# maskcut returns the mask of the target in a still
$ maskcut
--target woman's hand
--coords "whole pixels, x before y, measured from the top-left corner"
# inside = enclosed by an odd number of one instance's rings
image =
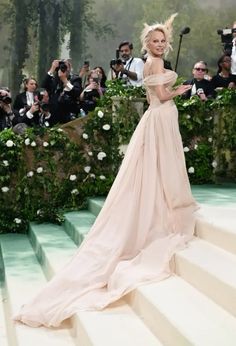
[[[183,85],[183,84],[179,86],[175,89],[176,95],[176,96],[184,94],[186,92],[192,88],[192,85]]]

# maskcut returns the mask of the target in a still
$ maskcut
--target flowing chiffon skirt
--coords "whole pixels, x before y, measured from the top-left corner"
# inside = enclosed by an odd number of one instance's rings
[[[148,283],[164,279],[171,274],[169,263],[171,258],[176,251],[183,248],[193,235],[194,229],[194,211],[198,208],[192,196],[186,170],[182,142],[179,131],[177,110],[173,101],[169,101],[162,104],[153,102],[141,119],[133,135],[121,167],[102,209],[89,233],[70,262],[30,301],[22,307],[14,319],[34,327],[42,325],[49,326],[59,326],[62,321],[80,310],[97,310],[102,309],[143,283]]]

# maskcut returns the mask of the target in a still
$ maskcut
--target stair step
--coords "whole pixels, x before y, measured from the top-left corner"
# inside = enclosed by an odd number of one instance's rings
[[[5,305],[4,301],[5,301],[3,289],[3,284],[4,283],[0,282],[0,345],[3,346],[7,346],[9,345],[8,340],[7,326],[6,323],[5,309],[4,305]]]
[[[10,317],[17,313],[21,305],[27,300],[31,299],[44,285],[46,281],[45,277],[32,249],[27,236],[18,234],[7,234],[0,236],[0,239],[2,251],[2,257],[4,262],[5,276],[6,305],[8,310],[8,319],[7,324],[9,333],[8,336],[11,346],[30,346],[34,345],[55,346],[66,346],[75,345],[74,341],[70,333],[71,327],[70,325],[64,326],[64,328],[58,329],[48,329],[43,327],[39,328],[30,328],[20,323],[14,323]]]
[[[202,207],[200,211],[197,219],[195,231],[196,235],[201,238],[226,250],[236,255],[236,208],[208,207]]]
[[[74,330],[81,346],[129,346],[133,345],[138,346],[144,346],[144,344],[151,346],[160,346],[161,344],[157,339],[134,313],[130,307],[125,303],[118,302],[115,309],[106,309],[101,312],[79,312],[72,318]],[[31,226],[30,235],[33,231],[34,245],[37,249],[36,253],[39,255],[39,260],[45,268],[48,277],[53,275],[60,270],[62,262],[65,265],[76,250],[76,246],[59,225],[53,232],[53,243],[52,240],[52,234],[47,229],[41,228],[34,224]],[[61,265],[57,264],[58,258],[60,258]],[[65,247],[62,250],[60,243]],[[47,268],[51,268],[49,272]]]
[[[89,198],[88,203],[88,210],[93,214],[96,216],[98,215],[105,201],[105,197],[95,197],[93,198]]]
[[[234,346],[236,338],[236,319],[226,311],[182,279],[176,276],[173,276],[165,280],[153,284],[142,286],[127,295],[126,300],[141,317],[150,329],[154,333],[158,336],[165,346],[188,346],[192,345],[199,346]]]
[[[76,245],[80,245],[92,226],[96,219],[96,216],[90,212],[86,210],[85,211],[71,212],[65,214],[65,218],[64,227],[67,233],[75,243]]]
[[[158,339],[146,326],[138,316],[134,312],[124,300],[119,300],[119,301],[110,305],[110,307],[98,312],[81,312],[77,313],[75,318],[77,325],[83,332],[83,336],[80,331],[80,338],[83,346],[150,346],[159,346],[163,345]]]
[[[208,296],[225,309],[235,316],[236,316],[236,256],[209,243],[203,240],[195,238],[187,248],[177,253],[174,257],[176,273],[199,290]]]
[[[49,279],[67,263],[77,250],[77,247],[66,233],[63,227],[59,225],[53,224],[41,224],[31,223],[30,226],[29,237],[37,257],[43,269],[45,276]]]

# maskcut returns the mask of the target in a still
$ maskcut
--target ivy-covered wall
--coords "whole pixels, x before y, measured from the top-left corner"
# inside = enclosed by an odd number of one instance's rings
[[[140,118],[134,102],[138,98],[143,98],[145,93],[142,88],[131,89],[125,88],[118,82],[111,82],[105,96],[97,108],[86,117],[75,120],[62,126],[49,129],[42,128],[34,129],[28,129],[24,135],[17,135],[10,129],[2,131],[0,135],[0,233],[7,232],[26,232],[29,221],[39,221],[61,222],[63,218],[63,213],[67,210],[77,210],[86,207],[87,197],[94,195],[106,195],[110,188],[119,168],[122,158],[120,151],[121,145],[128,142]],[[196,97],[187,101],[176,97],[176,103],[179,110],[179,120],[186,160],[186,164],[190,180],[193,184],[212,183],[223,181],[236,181],[236,91],[230,90],[223,90],[216,99],[203,103]],[[112,100],[113,95],[119,96],[119,103],[114,104]],[[149,105],[144,103],[144,110]]]

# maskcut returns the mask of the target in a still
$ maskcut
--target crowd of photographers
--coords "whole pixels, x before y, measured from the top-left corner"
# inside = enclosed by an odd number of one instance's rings
[[[38,87],[37,82],[34,78],[28,78],[24,80],[24,91],[17,95],[13,103],[10,92],[7,88],[0,88],[0,131],[6,128],[12,128],[18,133],[23,133],[27,127],[38,126],[49,127],[59,123],[66,123],[80,116],[84,116],[96,107],[98,99],[101,98],[106,90],[106,81],[107,77],[103,68],[98,66],[90,70],[89,62],[85,61],[83,66],[77,74],[72,73],[72,68],[70,60],[54,60],[42,83],[41,88]],[[220,57],[218,61],[218,71],[212,78],[209,74],[206,61],[198,61],[193,65],[192,78],[183,83],[193,86],[183,97],[187,99],[196,95],[203,101],[215,97],[218,89],[225,88],[236,88],[236,21],[232,28],[220,32],[224,48],[224,52]],[[141,59],[132,56],[133,47],[132,42],[124,41],[120,43],[116,53],[116,57],[110,63],[109,79],[122,79],[125,85],[132,86],[142,86],[143,82],[143,69],[145,61],[145,56]],[[171,70],[171,65],[169,61],[164,61],[164,67]]]

